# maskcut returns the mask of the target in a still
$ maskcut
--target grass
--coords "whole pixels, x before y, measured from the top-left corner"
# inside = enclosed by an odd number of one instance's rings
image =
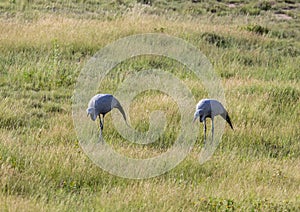
[[[6,211],[36,211],[73,211],[77,210],[118,211],[176,211],[180,210],[195,211],[296,211],[300,209],[300,158],[299,107],[300,95],[299,78],[300,57],[299,4],[295,1],[211,1],[194,3],[179,1],[153,1],[151,6],[138,4],[133,1],[90,1],[20,1],[0,1],[0,183],[0,209]],[[211,159],[201,166],[198,162],[198,154],[203,144],[202,128],[199,128],[199,135],[191,154],[173,170],[155,178],[140,180],[133,180],[116,177],[104,171],[94,164],[83,151],[77,139],[72,117],[72,96],[78,75],[86,63],[98,50],[117,39],[130,35],[150,32],[161,32],[182,38],[197,47],[208,57],[222,81],[225,91],[227,105],[235,130],[226,126],[222,141]],[[149,114],[156,109],[164,110],[169,124],[159,141],[148,145],[132,145],[120,137],[114,128],[110,116],[106,116],[106,127],[104,131],[107,141],[118,151],[129,156],[145,158],[165,152],[173,143],[178,131],[178,108],[170,98],[159,92],[146,92],[134,100],[133,109],[129,115],[134,126],[141,131],[147,131],[149,124]],[[114,92],[129,74],[153,68],[160,68],[175,75],[190,89],[197,100],[206,97],[206,90],[193,74],[189,74],[184,66],[166,58],[144,56],[132,59],[118,65],[98,88],[102,92]],[[286,20],[277,17],[283,13],[293,18]],[[229,4],[235,4],[234,9],[228,9]]]

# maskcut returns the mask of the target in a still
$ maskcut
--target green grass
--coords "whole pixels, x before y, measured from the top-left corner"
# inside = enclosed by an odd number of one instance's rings
[[[150,6],[137,4],[133,1],[89,1],[0,1],[0,211],[26,211],[64,211],[92,210],[101,211],[182,211],[298,211],[300,207],[300,135],[298,127],[300,120],[300,70],[300,41],[299,3],[295,1],[200,1],[196,3],[181,1],[156,0]],[[208,57],[222,81],[225,91],[227,105],[235,130],[226,127],[220,144],[211,160],[202,165],[198,164],[198,155],[203,143],[202,125],[199,129],[199,135],[194,148],[189,156],[173,170],[155,178],[140,180],[123,179],[109,174],[94,164],[82,150],[77,138],[72,119],[72,98],[77,78],[81,70],[90,58],[101,48],[119,38],[134,34],[159,32],[183,38],[198,48]],[[129,114],[133,126],[140,131],[147,131],[149,124],[149,114],[156,109],[165,111],[168,126],[158,141],[148,145],[135,145],[125,141],[113,127],[111,116],[107,116],[104,133],[108,142],[118,151],[129,156],[144,158],[165,152],[173,143],[179,130],[177,126],[179,119],[178,108],[172,99],[159,92],[145,92],[136,98]],[[208,96],[206,90],[193,74],[187,72],[185,67],[170,59],[151,56],[141,56],[121,63],[107,76],[99,88],[100,92],[113,92],[130,74],[143,70],[160,68],[175,75],[190,89],[197,100]],[[293,19],[284,20],[277,14],[285,14]]]

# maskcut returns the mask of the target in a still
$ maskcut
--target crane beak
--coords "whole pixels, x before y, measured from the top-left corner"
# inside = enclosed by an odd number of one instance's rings
[[[193,122],[194,123],[197,118],[198,117],[194,117]]]

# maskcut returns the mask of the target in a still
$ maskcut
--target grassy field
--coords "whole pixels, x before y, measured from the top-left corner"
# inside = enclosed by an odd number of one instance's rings
[[[300,211],[300,82],[300,5],[297,0],[263,1],[236,0],[232,1],[181,1],[153,0],[151,5],[136,4],[133,0],[99,1],[47,1],[37,0],[25,1],[1,1],[0,2],[0,191],[0,211],[182,211]],[[228,108],[235,130],[226,126],[222,141],[211,159],[202,165],[198,164],[198,155],[203,143],[202,125],[194,148],[186,159],[170,172],[155,178],[140,180],[126,179],[111,175],[94,164],[82,150],[77,138],[72,119],[72,97],[77,77],[86,63],[98,50],[117,39],[131,34],[157,32],[179,37],[193,44],[208,57],[223,83]],[[129,145],[115,132],[110,115],[106,117],[105,135],[107,140],[118,150],[129,155],[146,157],[164,152],[171,146],[178,132],[178,109],[172,100],[161,93],[149,92],[137,100],[141,105],[133,105],[139,109],[128,114],[137,130],[147,131],[149,118],[143,110],[165,110],[169,126],[160,141],[150,145]],[[194,75],[181,71],[185,68],[165,59],[144,56],[128,61],[117,66],[99,87],[99,91],[113,93],[129,73],[154,68],[160,68],[174,74],[191,89],[196,100],[207,97],[205,89]]]

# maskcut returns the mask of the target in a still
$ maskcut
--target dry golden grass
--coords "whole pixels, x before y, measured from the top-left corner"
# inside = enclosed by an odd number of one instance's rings
[[[158,16],[144,15],[137,16],[136,14],[130,14],[114,21],[104,21],[85,19],[76,19],[58,15],[43,15],[36,20],[25,22],[21,20],[17,21],[10,21],[1,19],[0,23],[1,29],[0,39],[8,45],[13,45],[18,41],[19,45],[24,44],[28,44],[40,46],[51,43],[54,39],[64,44],[79,43],[89,46],[96,46],[100,47],[114,41],[119,38],[129,35],[140,33],[163,32],[172,35],[182,37],[189,40],[190,35],[196,33],[200,35],[205,32],[213,32],[225,35],[229,34],[236,37],[242,37],[251,42],[256,42],[259,38],[262,42],[268,39],[238,28],[252,22],[251,18],[246,18],[240,17],[236,23],[233,19],[228,20],[225,17],[212,19],[205,17],[202,19],[190,20],[180,19],[168,20]],[[256,22],[266,23],[266,20],[256,20]],[[230,25],[223,26],[229,21]]]

